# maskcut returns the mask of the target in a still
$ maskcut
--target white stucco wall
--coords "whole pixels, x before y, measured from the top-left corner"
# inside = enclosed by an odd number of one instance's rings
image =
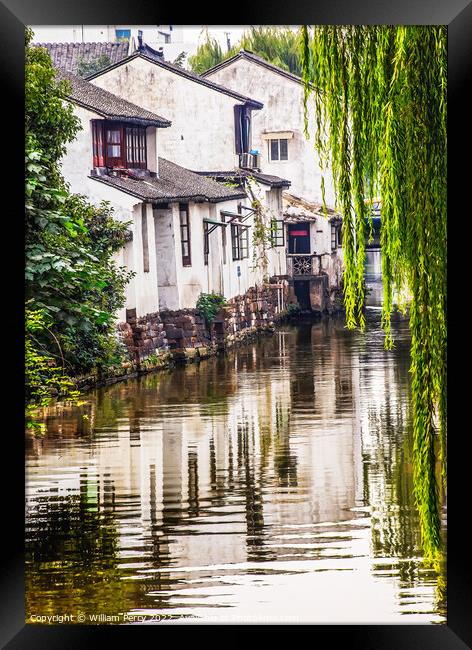
[[[242,103],[232,97],[165,69],[147,60],[138,57],[126,63],[110,70],[92,80],[92,83],[172,121],[171,127],[160,129],[159,136],[160,155],[191,170],[203,171],[226,170],[234,168],[238,163],[238,157],[235,151],[234,120],[234,106]],[[259,111],[253,111],[254,117]]]
[[[262,282],[263,274],[259,265],[254,268],[253,255],[253,216],[243,222],[251,226],[249,230],[249,256],[241,260],[232,260],[231,226],[226,226],[226,255],[223,254],[223,227],[216,227],[209,235],[209,247],[208,264],[204,265],[204,240],[203,219],[208,218],[214,221],[221,221],[221,211],[237,213],[238,201],[232,200],[215,204],[209,203],[189,203],[190,236],[191,246],[191,266],[183,266],[182,262],[179,215],[179,205],[175,202],[165,209],[154,208],[156,270],[159,287],[159,309],[175,309],[194,308],[200,293],[219,293],[229,299],[244,293],[251,287]],[[269,276],[286,273],[285,247],[278,247],[269,250]]]
[[[257,99],[265,105],[261,110],[253,112],[252,133],[253,148],[259,149],[261,153],[261,163],[263,172],[289,179],[291,184],[290,192],[315,201],[321,201],[321,172],[318,162],[318,157],[315,150],[313,137],[307,140],[304,133],[303,88],[300,83],[280,75],[264,67],[246,59],[238,59],[205,77],[243,94],[255,94]],[[293,131],[293,137],[288,142],[288,160],[271,162],[269,158],[268,141],[262,138],[263,132]],[[328,205],[334,208],[334,196],[330,174],[325,174],[326,198]],[[315,116],[312,104],[309,111],[309,133],[315,133]]]
[[[68,144],[66,152],[61,161],[61,170],[65,180],[69,184],[71,192],[85,195],[91,203],[98,204],[102,201],[109,202],[115,218],[124,222],[130,222],[129,228],[133,234],[133,240],[127,243],[123,250],[117,253],[115,257],[117,263],[136,273],[126,288],[126,306],[117,313],[118,321],[124,321],[126,317],[126,309],[136,308],[138,317],[158,310],[158,285],[156,279],[156,269],[154,224],[151,205],[147,205],[147,217],[149,260],[149,272],[145,272],[143,266],[143,252],[141,204],[139,199],[98,181],[88,178],[93,167],[92,138],[90,120],[100,117],[90,111],[74,105],[75,114],[80,118],[82,127],[74,141]],[[151,133],[150,140],[157,139]]]

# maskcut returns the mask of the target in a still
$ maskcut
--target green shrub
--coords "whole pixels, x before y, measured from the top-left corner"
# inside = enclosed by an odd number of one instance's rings
[[[224,307],[228,304],[224,296],[218,294],[212,293],[209,294],[201,293],[197,301],[196,306],[197,311],[204,317],[207,324],[210,327],[216,315],[222,307]]]

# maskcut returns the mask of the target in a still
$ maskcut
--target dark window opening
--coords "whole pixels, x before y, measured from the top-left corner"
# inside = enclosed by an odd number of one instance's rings
[[[289,254],[310,254],[310,238],[309,223],[299,223],[297,224],[290,224],[288,230],[288,249]]]
[[[236,153],[248,153],[251,148],[251,109],[245,106],[237,105],[234,107],[235,125],[235,145]]]
[[[288,160],[288,139],[271,139],[268,141],[269,147],[269,161],[284,161]]]
[[[204,265],[208,265],[209,251],[209,226],[208,222],[203,222],[204,236]]]
[[[294,281],[294,290],[300,309],[304,310],[310,310],[311,308],[309,280],[301,280],[299,281]]]
[[[183,266],[191,266],[191,251],[190,228],[189,213],[188,204],[184,203],[180,203],[179,206],[180,232],[181,244],[182,262]]]

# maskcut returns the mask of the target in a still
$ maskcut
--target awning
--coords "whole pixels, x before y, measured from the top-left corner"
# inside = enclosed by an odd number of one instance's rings
[[[220,221],[212,220],[207,218],[203,218],[204,223],[205,222],[219,226],[225,226],[225,227],[229,224]]]
[[[233,221],[232,220],[231,225],[235,225],[240,227],[249,228],[252,226],[249,224],[245,224],[239,221]]]
[[[209,234],[215,230],[217,226],[225,226],[225,228],[228,224],[223,222],[210,219],[206,218],[202,218],[204,223],[212,224],[212,227],[208,229],[208,234]]]
[[[266,140],[275,139],[291,139],[295,136],[293,131],[273,131],[275,132],[262,133],[261,135],[262,139]]]
[[[252,208],[248,208],[245,206],[240,206],[245,209],[250,211],[250,213],[244,216],[238,213],[234,213],[227,211],[220,211],[220,215],[231,218],[230,224],[237,225],[247,227],[251,227],[241,222],[250,217],[255,210]]]
[[[241,214],[227,211],[220,211],[220,214],[224,216],[235,218],[240,218],[241,216]]]

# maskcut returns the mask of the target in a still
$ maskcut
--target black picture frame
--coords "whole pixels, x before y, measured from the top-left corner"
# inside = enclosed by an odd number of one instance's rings
[[[463,229],[470,210],[468,198],[470,141],[469,108],[464,91],[472,85],[472,3],[467,0],[362,0],[326,0],[311,3],[304,0],[288,3],[281,0],[229,9],[226,17],[222,17],[221,6],[190,4],[179,17],[171,4],[103,0],[99,3],[88,0],[1,0],[0,5],[0,43],[3,102],[7,110],[3,133],[9,153],[4,160],[4,196],[13,203],[4,213],[4,235],[9,237],[7,249],[13,256],[3,277],[4,323],[7,327],[3,349],[13,354],[5,369],[11,394],[6,403],[13,416],[11,426],[4,428],[4,465],[10,465],[13,471],[4,486],[4,522],[0,604],[0,641],[3,647],[13,650],[20,648],[59,649],[82,648],[118,633],[121,640],[141,638],[143,633],[156,633],[156,626],[119,627],[55,626],[25,625],[23,552],[24,544],[24,453],[22,383],[23,352],[16,337],[23,327],[22,279],[24,254],[21,215],[24,201],[23,134],[24,25],[37,24],[152,24],[159,18],[163,23],[194,24],[448,24],[449,79],[448,100],[449,123],[448,176],[449,212],[449,293],[458,295],[458,299],[449,301],[448,319],[449,337],[448,353],[452,363],[461,368],[460,358],[459,313],[464,295],[460,279],[469,277],[460,266],[465,256]],[[449,407],[449,427],[453,441],[449,447],[448,511],[448,608],[447,625],[320,625],[312,632],[313,642],[319,647],[344,646],[365,650],[462,649],[472,646],[472,602],[466,526],[468,522],[468,458],[466,445],[470,437],[467,424],[467,383],[459,379],[459,373],[450,372]],[[174,626],[165,628],[175,634]],[[320,641],[321,634],[330,641]]]

